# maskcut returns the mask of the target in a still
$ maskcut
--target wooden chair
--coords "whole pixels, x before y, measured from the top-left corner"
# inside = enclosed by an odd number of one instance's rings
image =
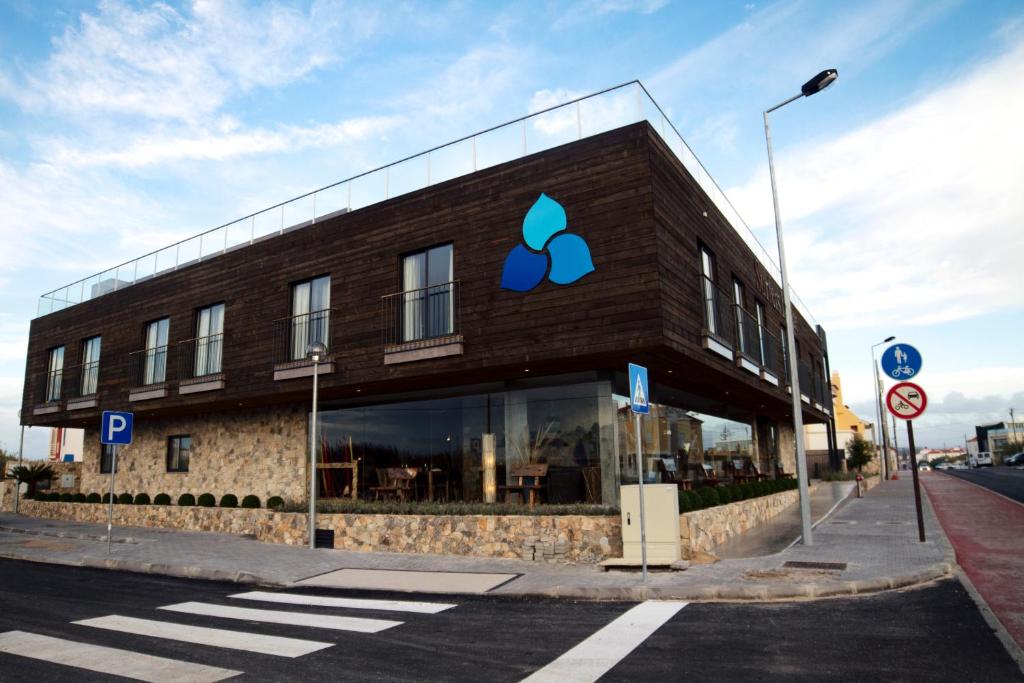
[[[525,503],[528,495],[529,506],[534,507],[540,493],[545,491],[547,486],[548,465],[539,463],[513,466],[509,468],[509,476],[513,478],[513,483],[503,487],[505,491],[505,500],[509,503],[509,496],[514,493],[519,494]]]
[[[417,468],[399,468],[387,468],[387,477],[391,486],[393,486],[397,497],[400,501],[411,500],[415,498],[415,481],[417,473]]]
[[[781,479],[792,479],[795,475],[792,473],[788,473],[784,471],[781,465],[776,465],[775,469],[776,471],[776,478]]]
[[[747,472],[750,477],[755,481],[763,481],[769,479],[768,475],[760,472],[757,467],[752,460],[747,460]]]
[[[657,460],[660,477],[662,483],[675,483],[680,490],[692,490],[693,481],[685,478],[678,468],[674,459],[666,458],[658,458]]]
[[[706,463],[699,463],[696,468],[696,472],[697,476],[696,483],[700,485],[713,486],[717,486],[720,482],[712,466]]]
[[[377,480],[377,485],[368,487],[373,494],[375,500],[387,499],[392,497],[397,498],[398,494],[398,489],[390,479],[388,475],[390,468],[376,468],[375,473]]]

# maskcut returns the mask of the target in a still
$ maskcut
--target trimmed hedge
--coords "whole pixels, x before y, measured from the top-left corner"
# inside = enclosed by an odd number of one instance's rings
[[[95,504],[102,502],[102,499],[99,493],[93,492],[86,496],[85,502]]]
[[[190,493],[187,493],[180,495],[177,501],[177,506],[196,506],[196,500],[194,496]]]
[[[153,500],[153,504],[158,505],[171,505],[171,499],[169,495],[165,493],[158,493]]]
[[[244,496],[241,502],[241,507],[245,509],[257,509],[261,507],[260,499],[254,495],[251,494]]]
[[[139,493],[135,495],[133,500],[133,504],[138,505],[147,505],[151,504],[150,497],[145,493]]]
[[[226,508],[238,508],[238,501],[237,497],[233,494],[226,494],[221,497],[219,503],[219,507]]]
[[[73,496],[70,492],[61,493],[59,498],[60,502],[73,502]]]
[[[721,504],[721,498],[716,487],[712,486],[706,486],[699,488],[697,492],[702,502],[702,508],[712,507]]]
[[[203,493],[198,497],[197,502],[198,505],[204,507],[214,507],[216,504],[216,499],[212,493]]]
[[[799,483],[794,479],[771,479],[759,482],[752,481],[739,484],[724,484],[717,487],[711,486],[703,486],[694,491],[679,491],[679,508],[681,513],[689,512],[727,503],[759,497],[796,489]]]
[[[117,504],[133,504],[133,496],[129,493],[123,493],[118,495],[117,500]]]
[[[87,496],[83,493],[79,492],[79,493],[74,494],[72,498],[73,502],[78,503],[83,503],[87,502]]]
[[[267,500],[266,507],[270,509],[284,507],[284,501],[281,497],[277,496],[272,496]]]
[[[101,502],[104,504],[109,504],[110,502],[111,496],[110,492],[104,492],[101,498]],[[116,503],[116,498],[115,496],[114,502]]]

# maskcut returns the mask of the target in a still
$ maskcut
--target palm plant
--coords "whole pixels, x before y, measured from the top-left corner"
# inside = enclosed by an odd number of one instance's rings
[[[33,497],[37,484],[41,481],[50,479],[54,476],[54,472],[51,466],[43,462],[39,462],[29,465],[20,465],[12,469],[10,473],[11,477],[21,483],[28,483],[28,489],[25,497]]]

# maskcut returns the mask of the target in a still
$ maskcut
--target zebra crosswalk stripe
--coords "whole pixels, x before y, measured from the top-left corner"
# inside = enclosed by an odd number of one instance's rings
[[[76,621],[73,624],[151,637],[292,658],[301,656],[331,647],[330,643],[205,627],[117,615],[107,616]]]
[[[0,652],[106,674],[144,681],[167,683],[213,683],[242,674],[244,672],[144,654],[126,650],[96,645],[20,631],[12,631],[0,634]]]
[[[230,598],[257,601],[310,606],[404,612],[426,614],[435,614],[458,606],[453,604],[411,601],[343,598],[291,593],[280,593],[261,591],[253,591],[229,596]]]
[[[245,608],[207,603],[195,602],[186,602],[177,604],[159,607],[158,609],[183,613],[252,621],[367,633],[376,633],[402,624],[403,622],[378,619],[373,619],[294,612]]]

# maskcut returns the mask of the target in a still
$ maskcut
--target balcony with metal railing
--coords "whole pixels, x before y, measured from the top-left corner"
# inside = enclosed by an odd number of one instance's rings
[[[651,125],[778,284],[781,280],[775,260],[761,244],[642,83],[633,80],[499,125],[324,187],[193,236],[41,295],[36,317],[70,307],[276,235],[321,222],[330,216],[355,210],[411,192],[583,138],[646,120]],[[813,327],[813,317],[791,289],[793,303]]]
[[[381,297],[381,315],[382,337],[385,365],[463,354],[463,341],[461,330],[460,281],[453,281],[433,286],[389,294]]]
[[[306,357],[310,344],[322,343],[327,349],[326,358],[318,363],[317,370],[318,374],[329,374],[334,372],[334,361],[331,328],[331,309],[325,309],[317,311],[295,315],[273,321],[273,348],[274,380],[284,380],[312,376],[313,372],[313,362]]]
[[[225,388],[225,377],[222,366],[224,334],[215,334],[183,341],[178,344],[179,394],[188,394],[221,389]]]
[[[33,415],[39,415],[58,412],[62,409],[62,401],[65,389],[64,374],[64,368],[47,372],[37,378],[35,390],[35,405],[33,411]]]
[[[129,400],[133,402],[167,397],[174,372],[174,357],[170,352],[170,347],[166,345],[140,350],[129,354]]]
[[[95,408],[98,404],[99,360],[87,363],[65,368],[65,385],[66,409],[70,411],[91,408]]]
[[[730,360],[735,360],[734,350],[736,343],[736,319],[730,294],[721,288],[710,277],[699,275],[703,321],[702,342],[703,347]]]

